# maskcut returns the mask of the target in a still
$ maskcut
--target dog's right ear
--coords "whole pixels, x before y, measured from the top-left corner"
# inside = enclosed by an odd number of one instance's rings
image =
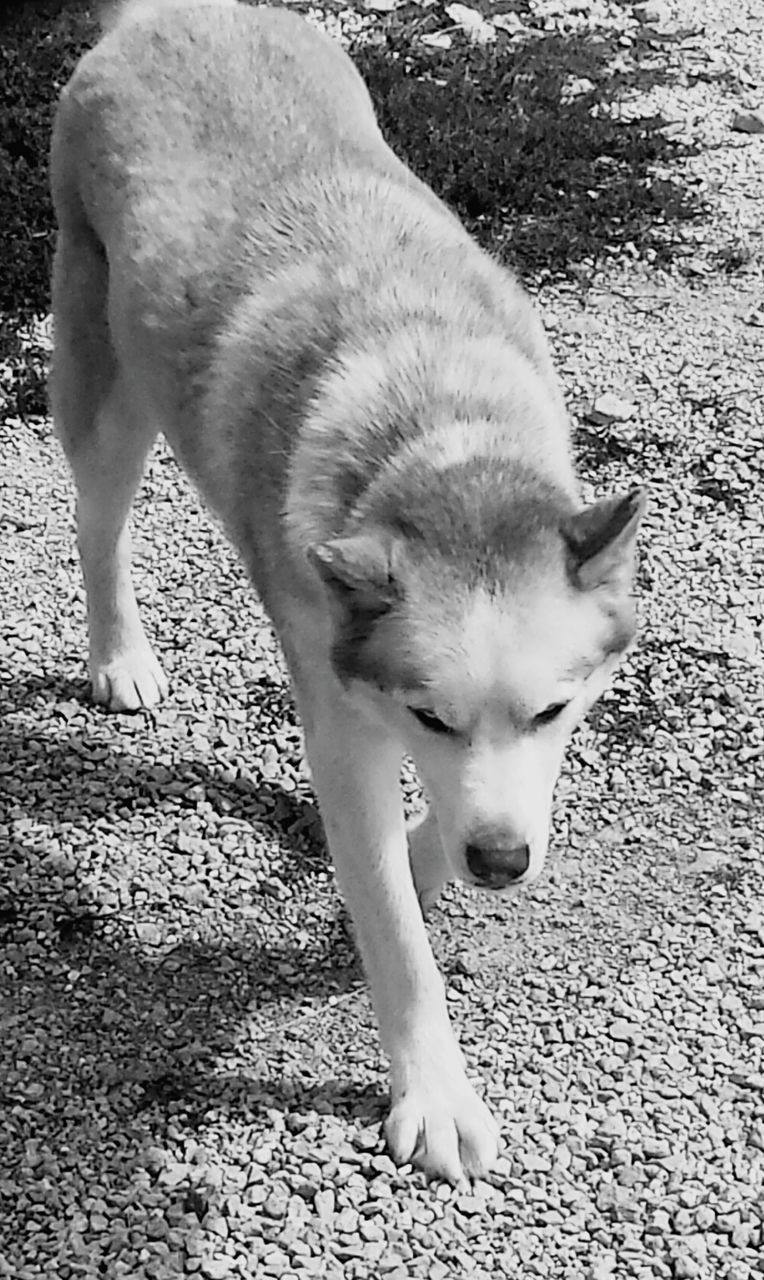
[[[395,547],[392,541],[372,534],[361,534],[313,545],[307,549],[308,560],[340,603],[353,610],[382,614],[400,597],[400,588],[394,572]]]
[[[629,591],[634,568],[637,530],[646,505],[646,494],[643,488],[635,487],[626,494],[602,499],[567,519],[561,530],[570,555],[572,577],[581,589],[609,588],[625,594]]]

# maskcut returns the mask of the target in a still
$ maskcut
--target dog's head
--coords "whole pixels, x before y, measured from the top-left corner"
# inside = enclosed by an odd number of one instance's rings
[[[535,879],[543,865],[548,841],[552,796],[566,744],[579,721],[604,689],[619,658],[633,637],[635,625],[632,595],[636,534],[645,499],[637,488],[625,496],[604,499],[580,511],[566,510],[566,502],[519,499],[501,521],[477,530],[474,514],[463,528],[459,509],[438,517],[440,533],[436,538],[423,510],[420,519],[406,515],[313,548],[310,556],[329,589],[335,607],[334,669],[348,692],[397,733],[416,764],[435,809],[445,853],[454,875],[475,886],[499,890]]]

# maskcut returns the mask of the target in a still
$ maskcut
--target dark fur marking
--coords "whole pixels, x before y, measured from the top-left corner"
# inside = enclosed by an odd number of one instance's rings
[[[563,562],[564,543],[559,531],[561,522],[571,514],[571,498],[548,481],[511,459],[473,458],[443,469],[434,469],[412,478],[409,485],[405,476],[384,496],[390,525],[412,545],[421,544],[426,550],[469,570],[470,575],[497,584],[505,582],[508,570],[545,544]]]
[[[387,612],[389,605],[375,610],[356,609],[350,606],[344,610],[332,648],[331,657],[335,672],[342,683],[347,685],[352,679],[368,680],[372,678],[370,661],[364,662],[364,657],[368,655],[368,642],[371,638],[377,621]],[[374,681],[379,677],[375,668]]]

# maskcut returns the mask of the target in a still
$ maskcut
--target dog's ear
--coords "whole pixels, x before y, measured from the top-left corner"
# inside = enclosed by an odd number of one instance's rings
[[[634,570],[637,530],[646,505],[646,494],[643,488],[635,487],[626,494],[602,499],[567,519],[563,525],[561,531],[569,552],[571,576],[576,585],[584,590],[606,587],[625,592],[629,591]]]
[[[313,545],[308,550],[308,559],[335,596],[346,607],[365,612],[382,613],[400,596],[400,589],[394,570],[395,548],[392,541],[370,534],[361,534]]]

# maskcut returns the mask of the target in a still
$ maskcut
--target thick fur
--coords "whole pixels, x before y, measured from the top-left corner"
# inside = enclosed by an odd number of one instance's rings
[[[305,731],[308,757],[339,881],[355,922],[384,1044],[391,1058],[393,1106],[386,1132],[395,1155],[453,1181],[488,1170],[498,1150],[496,1124],[467,1081],[420,911],[454,875],[496,891],[534,878],[544,859],[553,789],[565,743],[634,632],[629,591],[640,495],[606,501],[582,512],[570,451],[567,419],[539,320],[517,281],[476,247],[457,220],[395,156],[380,137],[366,88],[339,47],[288,12],[248,8],[231,0],[191,4],[134,0],[108,12],[103,40],[82,59],[61,97],[52,147],[52,182],[59,227],[54,273],[55,353],[50,386],[55,422],[78,487],[78,538],[88,597],[91,678],[95,698],[117,712],[149,707],[166,693],[166,681],[139,619],[130,573],[128,514],[152,440],[160,429],[236,545],[280,635]],[[406,750],[415,757],[434,807],[407,842],[399,786],[400,762]]]

